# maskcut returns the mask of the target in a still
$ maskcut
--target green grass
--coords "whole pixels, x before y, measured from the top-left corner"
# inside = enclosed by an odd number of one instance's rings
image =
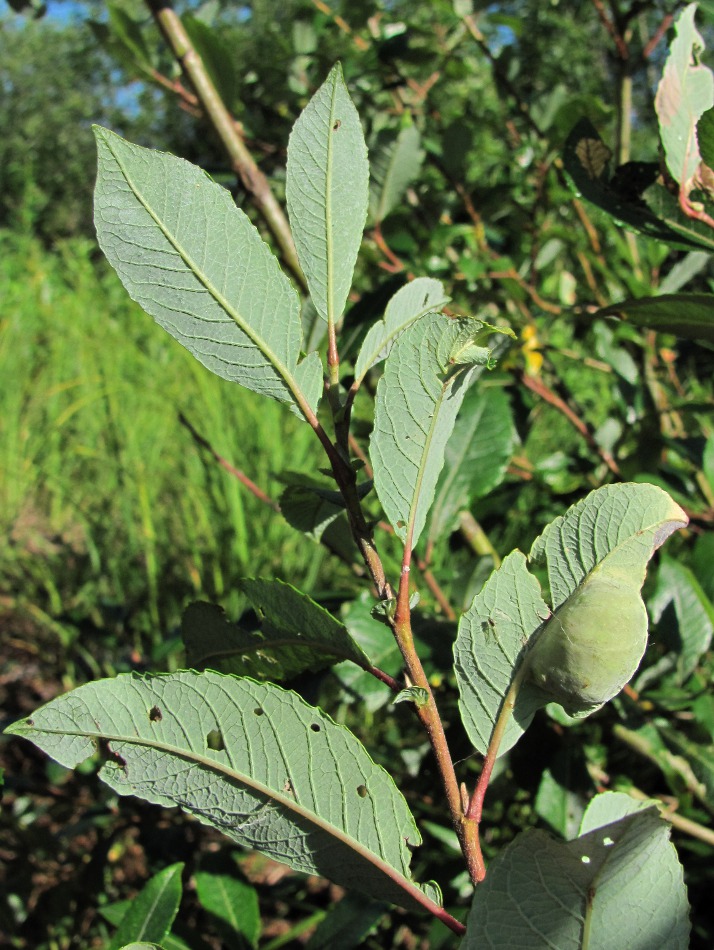
[[[51,255],[32,239],[0,232],[0,418],[0,606],[25,609],[70,642],[85,625],[124,634],[127,648],[160,651],[161,644],[174,635],[182,606],[191,599],[208,598],[235,605],[234,582],[239,576],[276,576],[307,587],[330,582],[322,550],[297,533],[199,450],[177,418],[180,410],[220,452],[275,498],[282,488],[273,476],[285,469],[308,470],[322,463],[313,433],[285,408],[213,376],[130,301],[114,275],[100,262],[92,242],[68,242]]]

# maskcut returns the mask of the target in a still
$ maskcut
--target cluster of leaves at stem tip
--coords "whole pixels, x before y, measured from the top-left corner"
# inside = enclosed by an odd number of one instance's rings
[[[255,578],[242,581],[242,591],[262,620],[260,632],[242,630],[208,604],[193,605],[184,616],[185,643],[196,664],[217,668],[155,675],[128,674],[80,686],[10,727],[69,768],[102,751],[101,777],[115,792],[182,809],[241,845],[255,848],[301,872],[318,874],[378,900],[434,915],[472,946],[687,946],[688,918],[681,868],[656,807],[612,793],[595,797],[574,840],[560,843],[539,830],[522,833],[485,871],[479,843],[481,808],[494,761],[517,743],[539,708],[557,703],[572,717],[586,716],[611,699],[630,680],[646,649],[648,620],[640,592],[649,558],[671,533],[687,523],[686,515],[662,489],[641,483],[599,488],[550,524],[526,555],[514,550],[494,572],[460,618],[453,651],[462,725],[485,764],[476,788],[460,787],[429,681],[421,665],[411,628],[410,563],[440,495],[442,531],[457,510],[444,480],[448,444],[465,400],[496,360],[487,338],[508,339],[509,330],[443,312],[449,298],[439,280],[417,277],[398,291],[365,335],[348,376],[340,372],[338,328],[345,311],[368,208],[369,166],[361,123],[337,65],[297,120],[288,145],[287,204],[297,252],[315,311],[326,329],[327,365],[315,349],[305,355],[299,295],[246,215],[203,171],[173,156],[139,147],[102,128],[96,128],[99,163],[94,212],[100,245],[131,297],[210,371],[285,404],[311,426],[328,456],[333,486],[302,485],[300,500],[305,528],[315,533],[331,520],[345,518],[380,600],[376,613],[392,630],[402,655],[405,678],[397,681],[376,669],[365,648],[338,619],[286,582]],[[271,681],[345,660],[395,691],[394,700],[411,702],[430,739],[443,789],[437,793],[455,828],[476,892],[465,924],[461,908],[444,909],[439,885],[414,881],[409,862],[422,837],[403,794],[352,733],[295,693]],[[373,482],[350,460],[349,417],[358,388],[381,366],[369,452]],[[386,578],[361,500],[373,489],[404,551],[397,587]],[[531,567],[547,577],[548,599]],[[333,435],[322,423],[331,416]]]

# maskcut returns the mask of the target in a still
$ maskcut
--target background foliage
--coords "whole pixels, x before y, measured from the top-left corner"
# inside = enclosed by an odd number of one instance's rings
[[[664,486],[691,516],[690,530],[672,541],[646,589],[654,638],[633,690],[575,729],[539,713],[528,742],[507,756],[487,796],[488,859],[524,828],[536,825],[569,836],[593,790],[607,788],[663,796],[680,820],[673,830],[691,894],[695,947],[712,945],[708,913],[714,801],[714,700],[710,694],[714,583],[714,362],[710,345],[592,316],[621,299],[712,288],[708,255],[634,235],[572,193],[561,160],[575,122],[587,117],[616,155],[612,163],[659,160],[654,95],[667,51],[664,34],[674,3],[613,4],[630,51],[626,59],[594,3],[578,6],[522,0],[498,4],[262,1],[250,5],[183,3],[186,25],[279,199],[284,200],[286,140],[294,119],[339,58],[370,144],[374,199],[344,332],[354,355],[370,324],[408,274],[443,280],[457,311],[509,322],[518,337],[487,381],[488,419],[501,421],[503,463],[495,472],[476,454],[464,510],[430,532],[423,558],[455,611],[467,605],[500,557],[516,546],[526,551],[541,527],[592,488],[623,478]],[[129,669],[181,667],[184,661],[178,626],[182,607],[196,598],[217,601],[235,618],[248,606],[236,586],[239,576],[281,576],[343,616],[350,629],[375,637],[355,573],[232,479],[178,420],[181,412],[218,451],[276,500],[283,490],[280,472],[312,473],[319,457],[309,432],[289,413],[207,374],[129,302],[97,253],[90,223],[95,161],[89,125],[97,121],[142,144],[174,152],[206,168],[265,229],[191,97],[143,3],[53,4],[43,20],[6,14],[0,22],[0,419],[0,697],[7,722],[81,681]],[[5,788],[0,835],[7,884],[0,905],[0,926],[13,948],[99,946],[150,874],[185,864],[179,933],[191,946],[329,944],[330,908],[342,892],[224,846],[203,827],[101,791],[92,770],[73,776],[14,742],[3,741]],[[422,795],[432,785],[430,760],[404,706],[384,707],[377,692],[357,705],[363,682],[326,673],[299,680],[300,691],[356,730],[377,760],[402,771],[400,785],[430,838],[414,860],[416,875],[451,881],[448,904],[464,903],[468,890],[440,803]],[[369,920],[366,947],[448,945],[449,935],[409,916],[352,898],[337,904],[345,918]],[[448,610],[422,583],[423,649],[434,680],[455,703],[449,655],[455,627]],[[212,903],[211,877],[238,891],[226,905],[246,907],[240,927]],[[448,738],[475,776],[471,747],[454,724]],[[711,10],[702,2],[697,25],[711,47]],[[366,435],[372,405],[366,393],[355,406]],[[384,642],[383,669],[398,672],[393,646]],[[380,541],[393,574],[399,563],[387,537]]]

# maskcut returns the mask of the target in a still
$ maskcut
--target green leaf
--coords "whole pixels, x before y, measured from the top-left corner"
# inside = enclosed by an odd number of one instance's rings
[[[128,674],[87,684],[50,702],[6,731],[29,739],[64,766],[72,768],[102,748],[106,755],[99,777],[120,795],[131,794],[163,806],[177,805],[241,845],[256,849],[302,873],[323,875],[337,883],[414,910],[433,910],[438,894],[433,885],[417,886],[409,873],[410,849],[420,844],[420,835],[405,801],[388,774],[374,763],[355,736],[297,695],[276,686],[210,672],[186,671],[167,675]]]
[[[672,43],[655,99],[655,108],[658,116],[661,138],[668,169],[677,183],[688,192],[690,183],[698,168],[701,160],[696,133],[697,123],[702,115],[714,105],[714,77],[710,69],[698,61],[705,43],[693,24],[697,5],[691,3],[683,10],[675,23],[675,38]]]
[[[664,294],[660,296],[626,300],[599,310],[595,317],[617,316],[636,325],[679,336],[686,339],[703,340],[714,343],[714,295],[706,294]]]
[[[417,708],[421,708],[427,704],[429,699],[428,691],[424,688],[411,686],[401,690],[395,697],[392,702],[396,704],[404,702],[410,702],[417,706]]]
[[[183,863],[177,863],[166,868],[152,877],[133,900],[123,917],[109,945],[109,950],[117,950],[133,942],[160,943],[168,934],[177,913],[182,894],[181,875],[184,867]]]
[[[8,4],[14,12],[24,14],[29,13],[34,19],[38,19],[44,16],[47,10],[47,4],[42,0],[8,0]]]
[[[559,843],[542,831],[528,831],[518,836],[491,864],[487,877],[475,892],[463,945],[464,950],[476,950],[486,946],[495,950],[542,950],[546,947],[562,950],[611,950],[615,947],[667,950],[687,950],[689,935],[688,909],[682,869],[669,838],[669,827],[652,805],[635,803],[626,796],[610,793],[597,797],[586,813],[580,836],[567,844]]]
[[[709,224],[685,214],[680,206],[677,196],[671,193],[664,184],[658,181],[653,184],[642,193],[642,198],[648,210],[671,231],[672,237],[664,239],[670,247],[686,249],[703,248],[711,254],[714,250],[714,234]]]
[[[144,79],[155,81],[156,57],[146,43],[141,21],[133,19],[123,7],[116,3],[106,3],[107,17],[106,22],[88,19],[87,24],[92,32],[96,41],[120,64],[124,66],[130,76],[138,73],[143,74]]]
[[[421,138],[417,128],[413,125],[402,128],[396,136],[392,132],[383,133],[377,142],[372,159],[372,176],[369,200],[371,217],[376,223],[380,223],[399,205],[407,188],[418,176],[425,154],[421,147]]]
[[[352,638],[368,653],[374,665],[391,676],[398,676],[402,668],[403,660],[391,630],[372,616],[371,610],[374,602],[367,592],[346,606],[343,611],[343,620]],[[345,692],[348,697],[355,699],[369,711],[373,712],[390,702],[393,693],[375,677],[351,663],[343,663],[333,668],[333,671],[345,688]]]
[[[459,408],[470,383],[484,365],[488,365],[490,352],[482,347],[472,355],[473,365],[464,367],[459,363],[460,355],[483,331],[484,325],[476,320],[452,320],[442,314],[429,314],[406,329],[393,346],[377,389],[374,428],[369,445],[374,472],[375,488],[385,512],[398,537],[414,548],[422,531],[444,460],[444,448],[453,428]]]
[[[714,434],[710,434],[705,443],[702,456],[702,472],[712,493],[714,494]]]
[[[445,463],[438,482],[427,535],[431,541],[445,540],[454,529],[460,511],[471,506],[475,500],[486,495],[501,482],[511,457],[516,439],[516,431],[508,397],[502,388],[474,385],[467,391],[451,436],[445,448]]]
[[[686,763],[687,768],[695,778],[695,783],[689,783],[688,789],[696,792],[709,812],[714,813],[714,746],[710,743],[704,745],[689,739],[679,731],[672,728],[663,723],[658,723],[657,728],[667,746],[674,752],[677,759]]]
[[[318,542],[323,540],[323,536],[338,518],[345,513],[345,502],[341,494],[323,480],[301,473],[285,472],[279,478],[288,486],[281,495],[280,502],[281,513],[289,524]],[[334,527],[322,543],[335,552],[334,542],[337,538],[334,532],[343,535],[349,549],[348,560],[351,556],[353,543],[346,517],[343,517],[342,522]],[[372,480],[367,480],[360,483],[357,487],[358,496],[362,499],[372,490]]]
[[[319,542],[327,528],[344,513],[344,505],[330,499],[325,492],[324,485],[316,480],[304,478],[303,484],[288,485],[280,497],[280,510],[286,521],[293,527]]]
[[[440,312],[449,300],[440,281],[429,278],[417,278],[398,290],[388,302],[384,318],[372,326],[364,340],[356,361],[355,370],[355,384],[359,385],[370,368],[388,357],[395,340],[407,327],[426,314]]]
[[[648,560],[672,533],[688,523],[687,516],[662,489],[649,484],[622,483],[597,489],[548,525],[532,546],[529,559],[547,566],[553,608],[559,608],[585,581],[587,576],[609,557],[608,563],[631,567],[641,581]]]
[[[152,55],[146,42],[141,22],[132,18],[125,8],[116,3],[107,3],[107,9],[109,33],[107,40],[110,51],[126,65],[134,69],[138,69],[146,74],[151,75],[154,64]]]
[[[563,706],[569,715],[587,716],[618,693],[636,671],[647,644],[647,613],[640,595],[648,560],[673,531],[688,524],[687,516],[662,489],[647,484],[618,484],[596,490],[548,526],[532,547],[530,558],[547,566],[554,615],[538,635],[528,655],[529,678]]]
[[[195,950],[195,946],[191,947],[183,938],[172,932],[163,940],[163,950]]]
[[[669,604],[673,604],[677,622],[677,683],[682,684],[694,672],[702,656],[710,647],[714,630],[714,607],[690,569],[670,558],[663,558],[660,566],[657,589],[650,606],[653,621],[658,622]]]
[[[234,45],[221,28],[210,25],[198,16],[185,13],[181,16],[181,21],[199,58],[227,108],[232,110],[238,97],[240,85]]]
[[[239,583],[240,589],[246,594],[259,618],[260,630],[250,631],[229,622],[220,608],[210,604],[198,603],[188,606],[182,620],[182,633],[187,651],[187,661],[190,666],[218,669],[222,672],[253,676],[257,678],[286,679],[308,670],[316,670],[343,660],[349,660],[363,668],[371,666],[370,660],[350,636],[344,625],[307,596],[290,585],[278,580],[246,579]]]
[[[95,220],[100,245],[131,297],[211,371],[258,393],[292,404],[295,412],[304,406],[314,411],[322,391],[322,367],[316,353],[299,363],[302,335],[297,294],[267,246],[243,212],[235,206],[229,193],[211,181],[200,169],[176,157],[136,146],[107,130],[95,126],[99,158],[98,178],[95,194]]]
[[[583,809],[578,795],[562,784],[549,768],[543,772],[534,803],[535,810],[539,817],[548,823],[552,829],[564,838],[568,838],[578,831]]]
[[[257,946],[261,930],[261,923],[257,892],[252,886],[232,875],[198,870],[194,876],[197,896],[201,905],[211,916],[222,935],[226,947],[241,946],[240,938],[245,938],[252,948]]]
[[[305,946],[305,950],[351,950],[358,947],[363,947],[366,939],[374,930],[377,924],[389,907],[383,903],[366,900],[358,895],[347,894],[337,904],[332,906]]]
[[[687,523],[686,515],[662,490],[650,485],[621,484],[596,490],[549,525],[533,546],[530,559],[547,563],[553,615],[542,598],[538,582],[527,570],[525,557],[516,550],[494,572],[461,618],[454,648],[455,668],[463,723],[474,746],[484,755],[495,736],[499,737],[499,755],[511,748],[529,725],[536,710],[554,700],[571,715],[586,716],[615,695],[634,674],[647,642],[647,614],[639,593],[650,556],[673,531]]]
[[[677,199],[662,184],[657,183],[658,167],[655,163],[630,163],[618,169],[612,177],[608,175],[606,162],[597,174],[590,157],[607,147],[590,121],[582,118],[573,128],[567,138],[563,152],[564,167],[573,190],[622,224],[675,248],[714,250],[714,241],[709,226],[685,216],[679,207]]]
[[[494,572],[461,618],[454,647],[455,672],[459,694],[459,706],[464,727],[474,747],[484,755],[488,749],[494,729],[508,693],[523,663],[529,640],[551,613],[543,600],[538,582],[527,570],[525,556],[516,550],[505,558],[499,569]],[[499,754],[503,754],[513,746],[528,727],[536,710],[546,704],[547,698],[536,688],[526,683],[518,691],[512,713],[499,746]]]
[[[675,262],[660,283],[657,289],[657,295],[677,293],[696,276],[708,268],[711,258],[710,254],[704,251],[691,251]]]
[[[703,163],[710,167],[714,167],[714,107],[704,112],[697,124],[697,133],[696,135]]]
[[[312,299],[319,314],[330,324],[338,321],[344,310],[362,237],[367,211],[369,171],[366,146],[358,114],[343,79],[341,66],[337,64],[295,123],[288,144],[286,194],[289,216],[299,260],[306,277]]]
[[[165,950],[162,946],[156,943],[138,942],[133,942],[122,947],[121,950]]]

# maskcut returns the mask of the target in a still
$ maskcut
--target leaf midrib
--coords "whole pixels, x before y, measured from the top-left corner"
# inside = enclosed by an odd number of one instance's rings
[[[456,381],[465,369],[461,368],[447,379],[442,385],[440,394],[435,402],[434,410],[425,442],[421,453],[409,515],[405,537],[405,549],[408,545],[410,550],[414,548],[413,534],[421,496],[422,487],[428,465],[429,451],[435,435],[440,412],[447,392],[452,388]]]
[[[410,880],[400,871],[367,847],[336,826],[324,820],[315,812],[301,805],[294,800],[246,774],[227,767],[217,760],[196,752],[153,740],[104,732],[77,731],[34,726],[28,728],[33,732],[49,735],[103,740],[107,742],[119,742],[164,752],[216,771],[274,801],[289,811],[307,820],[318,828],[334,837],[387,876],[413,899],[431,913],[441,909],[415,882]]]
[[[338,75],[336,69],[333,74],[328,129],[325,177],[325,227],[326,249],[326,273],[327,315],[328,327],[333,327],[335,323],[334,286],[334,270],[335,266],[332,225],[332,176],[333,172],[334,134],[335,112],[338,87]]]
[[[259,350],[266,359],[274,368],[284,382],[299,405],[306,400],[292,374],[263,338],[256,333],[247,321],[228,301],[217,289],[194,261],[191,256],[167,228],[151,206],[129,172],[124,162],[115,150],[111,141],[103,134],[103,140],[117,164],[132,193],[163,234],[191,272],[224,311]]]

